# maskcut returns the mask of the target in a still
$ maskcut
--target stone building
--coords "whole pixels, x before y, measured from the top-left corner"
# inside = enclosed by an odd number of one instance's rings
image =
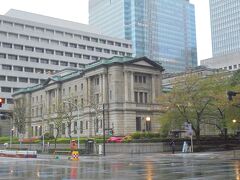
[[[159,110],[160,108],[157,99],[161,92],[162,73],[164,70],[161,65],[145,57],[138,58],[124,57],[115,57],[108,59],[103,59],[97,62],[89,64],[83,69],[68,68],[58,72],[43,83],[35,86],[21,89],[13,94],[16,109],[18,104],[25,107],[26,127],[25,137],[35,136],[39,136],[44,132],[56,133],[56,125],[60,126],[60,133],[62,137],[68,137],[68,132],[71,132],[72,137],[83,136],[89,136],[102,135],[104,123],[106,131],[113,130],[114,135],[126,135],[138,131],[145,131],[158,132],[160,127],[158,119],[160,114]],[[71,118],[71,125],[68,124]],[[59,119],[58,123],[55,119]]]

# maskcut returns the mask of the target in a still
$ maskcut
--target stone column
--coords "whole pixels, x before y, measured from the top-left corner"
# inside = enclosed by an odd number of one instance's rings
[[[156,92],[155,87],[155,76],[156,75],[152,74],[152,103],[155,103],[156,99],[155,90]]]
[[[135,73],[131,72],[131,77],[130,75],[131,81],[131,87],[130,85],[131,89],[130,88],[131,91],[131,102],[134,102],[134,74]]]
[[[125,71],[124,74],[124,81],[125,95],[125,102],[128,102],[129,100],[128,87],[129,89],[128,82],[128,71]]]

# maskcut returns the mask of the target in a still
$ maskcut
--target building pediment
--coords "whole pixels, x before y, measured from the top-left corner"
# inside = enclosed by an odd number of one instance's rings
[[[154,67],[153,65],[143,60],[133,63],[135,65],[139,65],[143,66]]]

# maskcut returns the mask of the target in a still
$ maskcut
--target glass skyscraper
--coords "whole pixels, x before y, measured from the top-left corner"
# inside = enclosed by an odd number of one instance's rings
[[[234,52],[240,51],[240,0],[210,0],[210,10],[211,24],[212,46],[213,56],[218,56],[223,55]]]
[[[89,23],[100,29],[105,34],[120,38],[125,38],[132,41],[134,53],[135,56],[146,56],[151,59],[162,63],[167,72],[178,72],[186,70],[186,68],[197,66],[196,32],[195,25],[195,12],[194,5],[190,4],[188,0],[89,0]]]

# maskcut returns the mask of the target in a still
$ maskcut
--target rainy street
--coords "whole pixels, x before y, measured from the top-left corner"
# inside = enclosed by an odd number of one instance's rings
[[[26,159],[10,158],[0,157],[0,179],[20,179],[24,180],[43,179],[65,180],[70,179],[136,179],[150,180],[155,179],[223,179],[240,179],[240,165],[239,152],[228,151],[230,152],[202,153],[184,154],[180,153],[176,154],[141,154],[129,155],[125,154],[109,155],[105,157],[91,156],[81,156],[79,161],[71,161],[67,159],[67,156],[60,156],[59,159],[54,159],[53,155],[41,155],[36,159]]]

